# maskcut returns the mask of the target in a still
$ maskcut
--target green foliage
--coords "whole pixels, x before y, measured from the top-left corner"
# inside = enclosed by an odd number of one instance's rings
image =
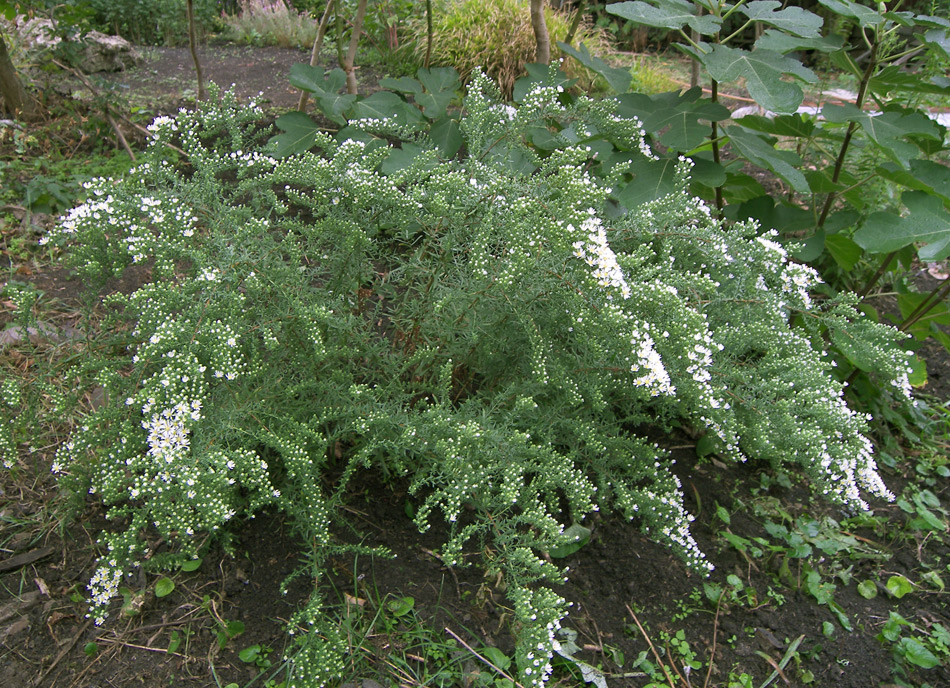
[[[188,43],[188,32],[185,0],[83,0],[93,11],[94,21],[101,30],[120,35],[135,43],[151,45],[180,45]],[[194,13],[196,23],[202,33],[212,32],[217,20],[218,7],[216,0],[194,0]]]
[[[578,529],[564,528],[597,510],[621,512],[703,574],[712,568],[694,541],[671,459],[636,429],[688,427],[717,436],[725,460],[759,459],[805,472],[818,492],[847,507],[863,509],[862,491],[890,498],[872,459],[865,418],[848,408],[824,350],[824,337],[848,339],[881,383],[906,379],[907,363],[894,331],[863,319],[848,297],[815,302],[816,275],[750,222],[726,226],[686,190],[689,161],[679,162],[667,197],[626,207],[627,168],[615,160],[655,163],[637,121],[620,116],[618,102],[569,97],[554,69],[524,89],[519,108],[504,104],[489,79],[475,72],[458,120],[449,115],[455,72],[435,70],[392,82],[406,98],[390,93],[338,103],[333,72],[296,70],[345,125],[335,137],[314,131],[305,139],[267,144],[258,109],[239,108],[229,94],[150,125],[155,140],[127,177],[90,183],[88,200],[68,213],[45,241],[66,244],[81,276],[94,287],[136,263],[151,265],[151,279],[131,294],[108,297],[96,342],[74,376],[103,388],[106,402],[55,456],[62,487],[101,500],[116,528],[102,536],[105,553],[90,584],[92,617],[103,623],[125,573],[140,565],[154,571],[183,565],[235,521],[276,506],[293,520],[312,580],[319,581],[326,558],[345,549],[330,534],[354,476],[365,469],[405,478],[418,505],[413,520],[423,532],[439,517],[452,529],[440,555],[448,565],[462,565],[464,551],[479,551],[487,573],[501,578],[513,610],[518,678],[538,686],[548,677],[566,602],[551,588],[564,573],[542,555],[577,543]],[[341,674],[345,642],[325,613],[319,589],[293,618],[292,685],[321,686]],[[442,133],[453,121],[458,139],[449,154]],[[167,154],[163,141],[176,144],[189,164]],[[299,152],[277,159],[275,148]]]
[[[795,256],[813,263],[829,281],[829,293],[859,288],[865,296],[884,275],[896,282],[906,304],[901,327],[919,340],[931,337],[950,348],[950,338],[941,329],[949,283],[942,284],[929,295],[918,295],[907,270],[912,260],[939,261],[950,256],[950,202],[946,128],[927,116],[925,102],[950,96],[947,68],[950,63],[950,19],[871,7],[849,0],[820,0],[822,14],[761,0],[734,4],[680,0],[640,0],[610,4],[605,10],[615,17],[679,34],[681,50],[698,62],[714,86],[712,97],[700,99],[699,91],[651,96],[622,95],[623,115],[640,117],[664,158],[653,164],[636,166],[631,198],[639,202],[668,194],[675,177],[675,159],[684,154],[695,162],[691,190],[714,203],[722,216],[735,220],[755,220],[797,243]],[[857,84],[856,103],[801,109],[805,88],[818,77],[801,63],[800,53],[820,54]],[[764,113],[733,118],[716,102],[719,82],[741,82]],[[856,374],[866,368],[864,359],[838,339],[834,352],[844,371]],[[743,168],[747,163],[779,178],[779,187],[767,190]],[[846,43],[839,36],[854,34],[857,45]],[[822,35],[823,16],[833,17]],[[759,28],[753,45],[749,44],[753,27]]]

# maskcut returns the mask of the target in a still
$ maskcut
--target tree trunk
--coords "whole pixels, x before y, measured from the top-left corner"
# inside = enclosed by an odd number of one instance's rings
[[[191,54],[195,67],[198,86],[197,101],[203,101],[206,97],[203,75],[197,52],[197,35],[194,17],[193,0],[187,0],[186,4],[189,38],[189,46]]]
[[[550,39],[546,23],[544,11],[544,4],[545,0],[530,0],[530,10],[531,20],[537,44],[535,61],[544,64],[549,64],[551,51],[550,44]]]
[[[23,116],[27,118],[35,114],[35,104],[25,89],[10,58],[4,38],[0,34],[0,97],[2,97],[4,111],[13,117]]]
[[[334,0],[328,0],[324,13],[320,21],[317,34],[312,47],[310,62],[310,66],[316,66],[319,62],[320,54],[331,14],[334,4]],[[297,110],[301,112],[305,112],[308,99],[308,91],[301,89]]]
[[[355,74],[355,60],[358,43],[367,6],[367,0],[360,0],[357,9],[355,18],[353,24],[348,50],[344,60],[341,65],[346,75],[347,81],[347,92],[350,94],[357,94],[358,90],[358,86]]]

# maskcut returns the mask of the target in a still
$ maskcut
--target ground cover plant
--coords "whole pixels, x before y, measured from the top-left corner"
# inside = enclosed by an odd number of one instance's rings
[[[93,618],[102,623],[125,575],[139,566],[160,571],[197,559],[211,537],[227,537],[228,523],[273,505],[290,515],[303,545],[307,575],[318,582],[327,558],[341,550],[329,533],[352,475],[365,468],[409,479],[416,525],[424,531],[437,516],[453,525],[440,557],[452,566],[481,550],[485,570],[501,577],[514,611],[518,675],[523,683],[540,684],[548,677],[566,604],[550,586],[565,574],[542,555],[575,543],[584,517],[595,511],[623,513],[701,572],[712,569],[692,538],[679,481],[654,433],[680,427],[707,435],[724,457],[797,466],[828,499],[860,511],[865,494],[890,497],[876,470],[864,417],[848,408],[824,348],[824,337],[850,339],[901,397],[907,393],[908,363],[895,331],[863,319],[847,297],[815,303],[808,291],[819,279],[753,223],[726,228],[685,192],[688,164],[681,166],[681,189],[662,200],[624,211],[609,198],[619,167],[592,170],[588,139],[605,139],[630,155],[650,157],[638,121],[619,117],[614,101],[563,100],[562,75],[554,72],[528,88],[519,107],[507,106],[487,78],[475,75],[459,123],[462,153],[446,157],[426,129],[394,119],[354,118],[338,140],[314,133],[313,152],[273,158],[257,123],[261,113],[224,99],[155,123],[147,157],[122,180],[94,180],[88,200],[69,213],[46,241],[66,244],[80,275],[95,285],[137,263],[150,265],[152,278],[129,296],[110,296],[97,350],[79,378],[101,386],[108,402],[88,416],[52,465],[64,488],[103,500],[115,527],[103,535],[104,556],[90,586]],[[337,628],[325,621],[319,587],[290,625],[298,640],[289,685],[321,685],[340,673],[342,647]],[[550,131],[549,146],[532,145],[540,130]],[[792,314],[808,315],[804,326],[789,326]],[[9,299],[28,300],[28,293],[11,289]]]

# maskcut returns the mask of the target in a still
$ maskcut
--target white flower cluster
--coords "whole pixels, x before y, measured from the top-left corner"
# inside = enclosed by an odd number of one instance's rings
[[[166,408],[159,413],[153,414],[149,420],[142,422],[142,427],[147,430],[148,455],[161,460],[167,463],[171,463],[185,455],[189,448],[189,429],[186,424],[186,420],[197,421],[201,418],[201,403],[198,399],[188,403],[183,401],[172,408]]]
[[[115,559],[111,559],[108,566],[101,566],[96,570],[87,587],[90,594],[90,605],[96,612],[94,620],[96,626],[102,625],[109,614],[105,610],[111,600],[118,595],[118,589],[124,573]]]
[[[610,289],[616,291],[624,299],[629,299],[631,291],[624,276],[623,271],[617,262],[617,258],[607,241],[606,232],[601,219],[596,216],[596,212],[592,208],[588,210],[590,216],[581,223],[581,230],[586,236],[586,240],[579,240],[573,243],[574,255],[583,260],[593,268],[592,274],[598,285],[606,290]],[[567,225],[567,231],[574,232],[574,225]],[[613,299],[613,294],[608,292],[607,296],[608,300]]]

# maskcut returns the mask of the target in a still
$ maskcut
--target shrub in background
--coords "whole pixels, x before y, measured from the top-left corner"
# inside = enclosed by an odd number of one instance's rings
[[[590,146],[608,142],[630,159],[651,158],[638,121],[617,116],[617,102],[568,97],[553,69],[548,78],[527,88],[519,108],[507,105],[480,71],[473,74],[460,125],[462,153],[447,160],[421,120],[353,119],[338,139],[310,131],[315,150],[276,160],[262,144],[258,110],[239,108],[230,97],[152,124],[155,141],[139,166],[124,178],[91,183],[88,200],[69,213],[46,240],[66,243],[82,276],[94,285],[138,262],[152,265],[152,279],[129,296],[113,295],[80,379],[102,387],[107,400],[57,453],[54,469],[65,488],[101,499],[117,528],[103,536],[104,555],[90,585],[93,616],[102,623],[124,575],[138,565],[154,571],[197,556],[231,524],[267,507],[282,509],[294,523],[314,581],[338,546],[330,534],[354,477],[366,469],[408,479],[419,529],[442,517],[452,528],[441,555],[451,565],[463,565],[463,551],[480,551],[484,569],[503,580],[513,608],[520,680],[527,686],[545,682],[567,603],[548,586],[563,579],[544,554],[575,540],[570,526],[594,511],[619,512],[672,548],[699,573],[712,568],[692,538],[678,478],[663,448],[650,441],[684,425],[709,435],[731,460],[759,459],[803,470],[818,491],[848,508],[866,508],[860,491],[890,498],[876,471],[864,418],[847,407],[824,349],[826,335],[860,350],[881,382],[906,392],[907,361],[893,330],[861,318],[849,297],[814,301],[815,271],[789,260],[783,248],[751,222],[725,228],[686,188],[689,164],[681,161],[674,192],[626,212],[611,192],[624,166],[597,159]],[[341,644],[316,591],[290,625],[298,643],[290,686],[321,686],[339,672]],[[172,142],[187,155],[187,166],[167,156],[160,142]]]
[[[480,67],[497,82],[503,93],[510,97],[514,82],[525,73],[524,65],[535,61],[536,44],[527,4],[518,0],[445,0],[433,4],[433,42],[431,64],[455,67],[466,81],[475,67]],[[546,19],[552,46],[552,61],[560,57],[554,42],[564,40],[570,27],[572,15],[546,7]],[[585,43],[592,52],[602,55],[609,51],[609,44],[602,32],[582,23],[577,32],[574,44]],[[412,24],[417,56],[421,59],[426,49],[426,26],[424,15],[420,14]],[[593,79],[576,65],[566,64],[565,69],[572,76],[585,76],[581,87],[589,87]]]
[[[188,43],[188,27],[185,0],[86,0],[94,15],[94,21],[103,32],[120,35],[134,43],[152,45],[183,45]],[[212,32],[218,19],[218,5],[216,0],[194,0],[195,21],[199,31],[204,34]]]

